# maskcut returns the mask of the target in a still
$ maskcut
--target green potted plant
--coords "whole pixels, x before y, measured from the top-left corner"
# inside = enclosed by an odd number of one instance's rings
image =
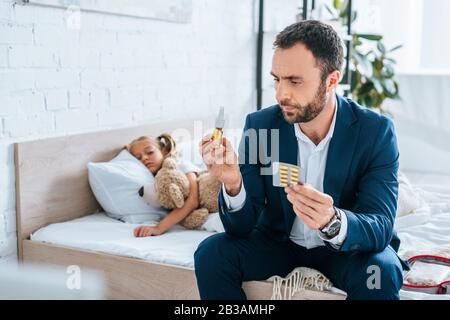
[[[376,34],[366,34],[354,33],[352,36],[351,61],[351,76],[350,91],[353,99],[359,103],[383,113],[387,112],[383,108],[383,103],[385,99],[399,99],[399,85],[395,78],[395,68],[396,61],[390,56],[392,52],[402,47],[402,44],[388,50],[383,43],[383,36]],[[333,0],[333,9],[325,6],[332,16],[334,21],[340,20],[341,25],[346,25],[348,17],[348,9],[349,1]],[[357,11],[351,11],[352,24],[357,18]]]

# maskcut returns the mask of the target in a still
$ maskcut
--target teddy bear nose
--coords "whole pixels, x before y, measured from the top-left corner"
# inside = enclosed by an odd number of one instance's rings
[[[143,197],[144,193],[144,186],[142,186],[139,190],[138,192],[139,196]]]

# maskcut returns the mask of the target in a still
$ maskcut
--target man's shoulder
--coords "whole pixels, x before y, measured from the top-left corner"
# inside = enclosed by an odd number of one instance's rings
[[[343,108],[347,108],[354,115],[355,119],[361,126],[367,130],[370,129],[380,129],[380,127],[385,128],[392,128],[393,124],[392,120],[387,116],[362,105],[351,99],[346,97],[339,96],[338,99],[340,99],[342,109]]]

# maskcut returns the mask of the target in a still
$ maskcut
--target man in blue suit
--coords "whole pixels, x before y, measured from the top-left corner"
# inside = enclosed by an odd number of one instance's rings
[[[409,266],[396,255],[400,243],[393,228],[397,204],[398,185],[397,176],[399,155],[393,124],[389,119],[365,108],[346,98],[336,95],[335,90],[339,82],[343,60],[343,47],[338,35],[330,26],[317,21],[310,20],[293,24],[281,32],[275,40],[271,74],[274,78],[277,105],[249,114],[246,119],[243,136],[239,148],[239,159],[226,137],[219,146],[209,135],[201,140],[200,149],[207,167],[223,184],[219,197],[220,215],[226,232],[209,237],[202,242],[195,253],[195,270],[201,299],[246,299],[241,286],[243,281],[262,280],[277,275],[284,277],[295,268],[301,266],[317,269],[330,279],[335,287],[345,290],[348,299],[399,299],[399,291],[402,285],[402,271]],[[284,188],[274,186],[271,172],[275,161],[298,165],[301,169],[301,183]]]

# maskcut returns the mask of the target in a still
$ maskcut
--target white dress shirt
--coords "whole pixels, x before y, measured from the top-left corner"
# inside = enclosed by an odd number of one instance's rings
[[[335,108],[333,119],[328,132],[324,139],[316,146],[301,130],[299,124],[294,124],[295,134],[298,142],[299,156],[299,164],[301,168],[301,172],[300,176],[301,180],[310,185],[319,191],[323,193],[323,184],[327,158],[330,141],[333,136],[337,113]],[[297,215],[294,221],[289,238],[295,243],[308,249],[324,245],[324,241],[328,241],[333,247],[338,248],[345,240],[347,233],[347,218],[344,211],[340,210],[341,216],[341,228],[338,235],[331,239],[327,239],[319,230],[311,230]],[[244,205],[246,196],[246,192],[243,183],[239,194],[233,197],[227,194],[224,185],[222,185],[225,203],[230,211],[239,211]]]

